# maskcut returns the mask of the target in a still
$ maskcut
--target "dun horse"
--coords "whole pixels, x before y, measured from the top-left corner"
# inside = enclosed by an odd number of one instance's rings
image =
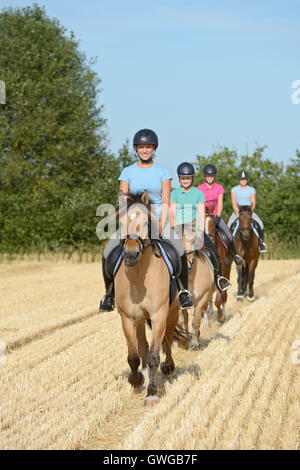
[[[253,287],[255,272],[259,257],[259,242],[258,238],[254,232],[252,226],[252,222],[251,218],[252,214],[250,206],[239,206],[239,212],[238,227],[235,238],[236,252],[245,260],[246,264],[245,266],[237,266],[238,276],[238,286],[237,301],[243,301],[243,297],[246,292],[248,286],[248,293],[247,298],[250,302],[255,300]]]
[[[229,251],[222,240],[218,231],[216,231],[215,218],[213,211],[215,207],[215,203],[213,203],[212,208],[206,207],[206,221],[205,232],[214,244],[220,257],[222,265],[223,274],[229,281],[233,259]],[[225,310],[226,310],[227,295],[227,291],[221,293],[218,289],[217,291],[215,301],[215,305],[217,309],[217,315],[218,321],[222,323],[226,320]]]
[[[189,290],[193,296],[194,302],[194,313],[192,321],[192,335],[190,341],[191,348],[195,350],[199,349],[200,330],[200,326],[203,315],[207,312],[208,304],[211,298],[215,288],[214,272],[202,250],[195,250],[196,234],[188,225],[181,225],[179,230],[182,230],[182,240],[187,257],[190,265],[189,276]],[[185,329],[185,333],[189,336],[188,323],[188,315],[186,310],[182,313],[179,325],[180,327]]]
[[[161,363],[161,371],[165,374],[170,374],[174,369],[174,364],[171,352],[171,346],[173,338],[173,332],[178,320],[178,309],[176,301],[176,295],[171,305],[169,300],[170,284],[170,275],[167,267],[162,257],[157,255],[157,244],[151,239],[149,219],[154,224],[158,223],[151,214],[149,197],[146,191],[139,198],[131,195],[122,195],[122,204],[127,207],[123,212],[118,208],[123,249],[123,260],[115,276],[115,295],[116,307],[121,317],[122,325],[128,348],[128,361],[131,371],[128,381],[136,389],[141,387],[149,372],[149,381],[145,405],[153,404],[158,401],[156,377],[160,360],[159,356],[161,345],[166,356],[165,362]],[[152,334],[150,348],[146,339],[145,325],[146,321],[151,324]],[[142,373],[137,370],[142,359]]]

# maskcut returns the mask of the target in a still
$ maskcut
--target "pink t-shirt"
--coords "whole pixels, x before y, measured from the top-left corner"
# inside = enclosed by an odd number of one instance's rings
[[[197,189],[201,190],[203,193],[205,197],[206,201],[206,206],[210,208],[212,207],[213,202],[215,202],[214,216],[215,215],[217,215],[218,203],[218,198],[219,194],[224,194],[225,192],[223,186],[214,182],[211,188],[209,188],[205,182],[198,186],[197,185]]]

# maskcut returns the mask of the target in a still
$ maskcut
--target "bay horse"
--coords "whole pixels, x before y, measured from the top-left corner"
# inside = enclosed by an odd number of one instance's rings
[[[214,244],[219,255],[221,260],[222,266],[223,275],[230,281],[231,265],[232,267],[233,258],[230,253],[225,244],[222,240],[219,233],[216,229],[215,218],[214,213],[215,203],[213,203],[211,207],[206,206],[205,232]],[[215,300],[215,305],[217,309],[217,317],[219,322],[222,323],[226,320],[226,311],[227,295],[227,291],[223,292],[217,290]]]
[[[127,342],[128,354],[127,360],[131,370],[128,380],[131,385],[136,389],[140,388],[148,378],[147,395],[144,401],[144,405],[151,405],[158,402],[156,376],[160,360],[159,356],[161,345],[166,356],[165,362],[161,363],[161,371],[165,374],[170,374],[175,368],[171,352],[171,347],[174,329],[178,321],[178,308],[176,300],[176,295],[170,306],[169,296],[170,288],[170,273],[163,258],[155,253],[158,249],[154,240],[151,240],[151,225],[158,222],[151,212],[151,204],[148,194],[145,190],[142,195],[134,196],[130,194],[119,194],[119,205],[117,209],[120,225],[121,241],[123,245],[123,259],[115,275],[115,297],[116,307],[121,317],[123,331]],[[145,322],[150,323],[152,332],[150,350],[146,337]],[[142,373],[137,370],[142,359]],[[124,209],[120,209],[121,205]]]
[[[194,229],[189,226],[193,224],[184,224],[176,227],[176,231],[180,233],[190,267],[189,272],[189,279],[188,286],[194,300],[194,309],[192,323],[192,332],[190,336],[188,326],[188,314],[186,310],[182,311],[178,325],[182,329],[189,339],[191,349],[195,350],[199,350],[200,330],[201,320],[207,311],[208,305],[215,288],[215,284],[214,273],[209,261],[204,254],[202,250],[195,250],[196,237],[196,233]]]
[[[246,263],[245,266],[237,266],[238,278],[238,285],[237,300],[242,302],[248,286],[248,293],[247,297],[248,301],[253,301],[255,300],[253,287],[255,274],[255,270],[257,266],[259,258],[259,242],[258,238],[253,230],[252,223],[252,212],[250,206],[239,206],[239,217],[238,221],[239,225],[235,237],[235,244],[237,253],[244,259]]]

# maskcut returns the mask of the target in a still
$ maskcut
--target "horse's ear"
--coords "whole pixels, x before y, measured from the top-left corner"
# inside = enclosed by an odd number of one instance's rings
[[[150,204],[149,203],[149,194],[147,190],[145,190],[142,195],[141,198],[141,202],[145,204],[146,205]]]
[[[196,229],[196,219],[193,219],[192,224],[192,230],[195,231]]]
[[[212,211],[213,212],[215,208],[216,204],[217,203],[213,202],[211,207]]]

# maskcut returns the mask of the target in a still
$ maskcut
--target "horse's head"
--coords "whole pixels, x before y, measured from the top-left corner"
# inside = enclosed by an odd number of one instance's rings
[[[206,206],[205,229],[205,233],[213,240],[215,237],[215,215],[214,217],[215,202],[214,202],[211,207]]]
[[[146,242],[150,240],[150,222],[153,217],[151,213],[151,206],[148,192],[144,191],[143,195],[119,194],[119,207],[118,205],[119,220],[120,234],[123,245],[124,255],[124,261],[127,266],[135,266],[140,260],[144,251],[150,244]]]
[[[252,230],[251,221],[252,215],[251,206],[239,206],[239,229],[241,234],[241,238],[244,240],[249,240],[251,231]]]

